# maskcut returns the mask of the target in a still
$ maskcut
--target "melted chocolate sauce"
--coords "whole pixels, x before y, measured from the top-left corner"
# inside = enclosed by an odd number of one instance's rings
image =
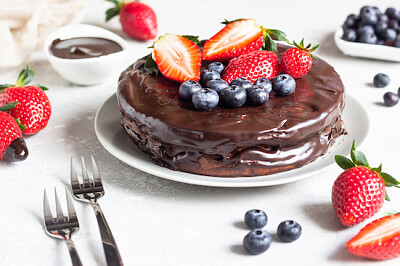
[[[16,138],[7,148],[5,154],[4,154],[6,158],[10,161],[16,161],[25,160],[28,156],[29,153],[27,148],[26,143],[23,138]]]
[[[179,83],[167,79],[160,74],[157,76],[148,74],[144,69],[145,57],[136,62],[121,74],[117,94],[122,116],[121,122],[125,130],[138,147],[152,158],[157,164],[173,169],[193,173],[216,176],[250,176],[270,174],[300,167],[312,161],[326,152],[332,141],[344,132],[340,116],[344,106],[344,87],[339,76],[329,64],[320,59],[313,59],[313,64],[309,73],[303,77],[296,80],[296,91],[289,96],[277,97],[272,91],[269,101],[264,105],[256,107],[245,106],[235,109],[216,108],[206,112],[196,111],[192,105],[179,99]],[[287,47],[279,46],[278,57]],[[208,67],[206,63],[201,68]]]
[[[57,39],[53,41],[49,48],[52,54],[57,57],[67,59],[77,59],[90,58],[97,57],[114,53],[118,52],[123,50],[121,46],[117,43],[111,40],[102,38],[92,37],[77,37],[63,40]]]

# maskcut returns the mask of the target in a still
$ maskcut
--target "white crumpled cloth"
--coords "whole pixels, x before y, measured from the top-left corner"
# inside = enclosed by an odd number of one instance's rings
[[[79,23],[84,16],[86,4],[84,0],[0,0],[0,67],[12,67],[21,65],[26,63],[30,56],[36,49],[41,48],[47,35],[59,27],[71,23]]]

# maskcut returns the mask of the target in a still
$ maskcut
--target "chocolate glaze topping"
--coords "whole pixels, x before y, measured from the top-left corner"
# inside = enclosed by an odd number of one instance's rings
[[[52,54],[57,57],[67,59],[79,59],[97,57],[117,52],[122,51],[122,47],[117,43],[111,40],[102,38],[92,37],[77,37],[63,40],[57,39],[53,41],[49,48]]]
[[[309,73],[303,77],[296,80],[296,91],[289,96],[278,97],[271,93],[269,101],[264,105],[256,107],[242,107],[235,109],[216,108],[210,111],[203,112],[195,110],[192,105],[179,99],[179,83],[169,80],[160,74],[158,76],[147,74],[143,67],[146,58],[141,58],[121,74],[117,94],[122,116],[121,123],[130,137],[142,151],[146,153],[158,164],[176,170],[206,175],[230,177],[264,175],[284,171],[303,166],[326,152],[332,141],[344,132],[341,117],[341,113],[344,107],[344,87],[339,76],[329,64],[320,59],[313,59],[313,64]],[[279,45],[278,56],[288,47]]]

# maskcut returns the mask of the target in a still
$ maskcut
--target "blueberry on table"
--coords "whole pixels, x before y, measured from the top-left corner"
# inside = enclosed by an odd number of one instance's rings
[[[210,80],[206,83],[206,87],[214,90],[218,93],[219,93],[224,89],[229,87],[229,85],[225,80],[219,79],[212,79],[214,80]]]
[[[247,96],[246,90],[242,87],[235,85],[231,85],[231,86],[221,91],[220,98],[221,103],[223,107],[230,108],[237,108],[241,106],[246,102]]]
[[[390,84],[390,79],[388,75],[381,73],[379,73],[374,76],[373,83],[376,86],[374,87],[381,88],[385,87]]]
[[[230,85],[232,86],[233,85],[239,86],[245,89],[249,88],[253,85],[250,81],[245,78],[238,78],[236,79],[232,81],[231,81]]]
[[[282,75],[278,75],[274,80],[272,84],[272,90],[279,96],[286,96],[294,92],[296,85],[294,78],[287,74],[280,74]]]
[[[280,223],[277,229],[277,234],[280,240],[284,242],[292,242],[296,240],[301,236],[302,230],[301,226],[296,222],[292,220],[287,220]]]
[[[271,81],[267,78],[265,77],[263,77],[259,79],[254,83],[254,85],[261,86],[269,93],[272,91],[272,85]]]
[[[270,246],[272,241],[272,237],[265,231],[260,229],[255,229],[250,232],[244,237],[243,241],[243,245],[247,252],[253,255],[257,255],[262,253],[269,249]]]
[[[179,88],[179,93],[182,99],[188,101],[192,99],[193,92],[194,93],[202,89],[201,85],[197,82],[192,80],[189,80],[182,83]]]
[[[269,98],[269,94],[268,91],[261,86],[259,85],[253,85],[253,86],[249,88],[246,90],[247,94],[247,104],[251,106],[259,106],[267,102]]]
[[[385,105],[391,107],[395,105],[399,102],[399,94],[398,94],[391,92],[386,92],[383,97]]]
[[[216,107],[219,101],[219,96],[217,92],[213,90],[207,88],[203,88],[193,94],[192,99],[193,106],[197,109],[203,111],[210,110]]]
[[[204,69],[200,74],[200,83],[204,85],[210,80],[215,79],[219,79],[221,78],[219,73],[215,71],[207,69]]]
[[[356,41],[357,37],[357,34],[355,30],[350,28],[349,29],[345,29],[343,32],[342,38],[343,40],[352,42]]]
[[[208,70],[212,70],[217,72],[217,73],[221,74],[225,68],[224,64],[223,64],[220,62],[212,62],[212,63],[208,65]]]
[[[261,210],[257,209],[254,209],[247,211],[244,218],[245,223],[247,224],[250,229],[260,229],[264,227],[267,223],[268,222],[268,218],[265,212]]]

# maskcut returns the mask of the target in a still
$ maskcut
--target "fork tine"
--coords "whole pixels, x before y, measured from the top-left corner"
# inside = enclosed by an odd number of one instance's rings
[[[77,182],[78,182],[78,177],[76,169],[73,161],[73,157],[71,157],[71,184],[73,184]]]
[[[84,157],[83,156],[81,157],[82,161],[82,175],[84,187],[90,187],[90,181],[88,175],[87,169],[85,163]]]
[[[57,219],[61,220],[60,219],[62,218],[63,220],[64,216],[61,208],[61,206],[57,192],[56,187],[55,190],[55,195],[56,207]]]
[[[68,213],[69,220],[70,218],[71,220],[72,216],[76,216],[76,212],[74,206],[72,202],[71,196],[67,188],[68,187],[65,187],[66,197]]]
[[[49,204],[48,198],[47,196],[46,189],[44,189],[44,197],[43,202],[44,216],[45,220],[50,219],[54,218],[52,216],[52,215]]]
[[[101,177],[99,173],[98,168],[93,156],[91,155],[92,168],[93,172],[93,179],[96,181],[101,181]]]

